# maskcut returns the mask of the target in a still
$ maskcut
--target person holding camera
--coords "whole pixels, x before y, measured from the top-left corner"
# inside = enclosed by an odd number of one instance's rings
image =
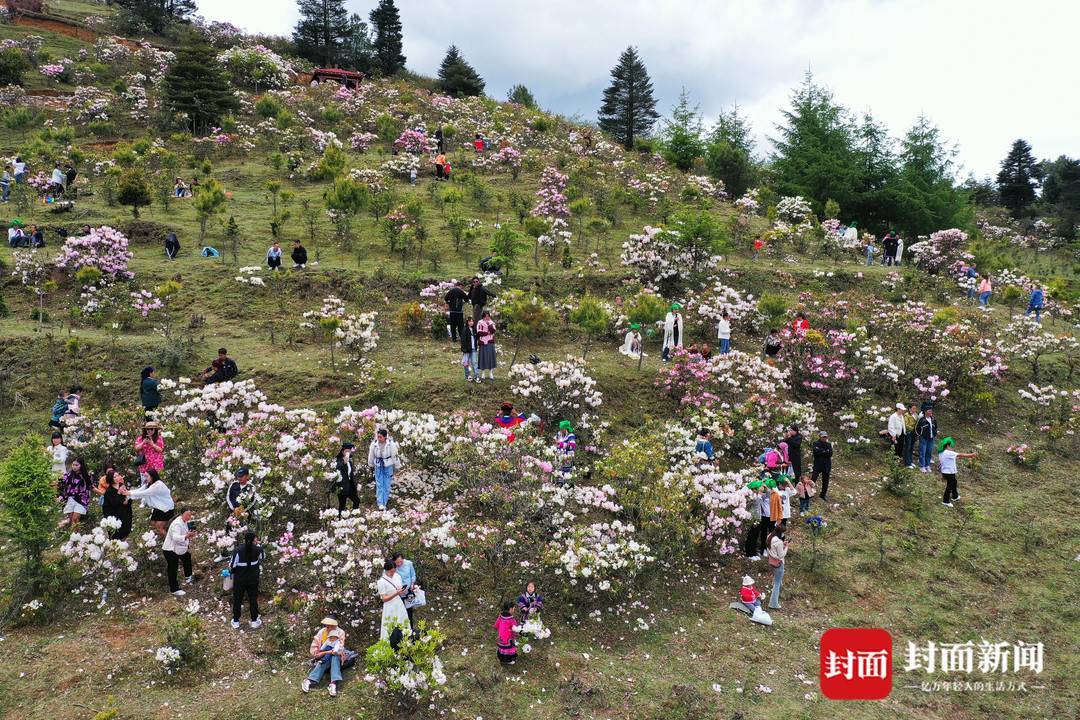
[[[189,510],[185,509],[171,523],[165,537],[162,547],[167,566],[167,573],[170,591],[173,596],[183,596],[187,593],[180,588],[178,581],[178,567],[182,562],[185,576],[185,584],[193,584],[194,578],[189,543],[195,532],[195,525],[192,519],[194,514]]]

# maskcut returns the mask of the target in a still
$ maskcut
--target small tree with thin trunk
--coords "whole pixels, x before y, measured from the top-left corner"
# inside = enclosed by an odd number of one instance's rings
[[[224,211],[227,199],[224,188],[215,178],[208,178],[201,185],[199,191],[194,198],[193,204],[199,224],[200,234],[200,245],[205,246],[206,227],[209,220]]]
[[[604,303],[593,295],[587,293],[581,299],[578,305],[569,315],[570,322],[581,330],[585,337],[585,343],[582,356],[582,361],[586,357],[591,341],[602,338],[607,332],[610,319],[610,314]]]
[[[514,290],[506,293],[499,306],[499,314],[506,332],[514,339],[515,343],[511,366],[515,363],[523,341],[537,339],[547,334],[558,321],[557,314],[535,294]]]

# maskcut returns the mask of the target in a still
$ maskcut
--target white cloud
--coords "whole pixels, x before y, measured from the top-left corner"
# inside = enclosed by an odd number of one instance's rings
[[[544,107],[592,121],[611,67],[625,45],[637,45],[650,71],[664,112],[685,85],[710,122],[721,109],[736,102],[748,112],[760,137],[770,134],[790,91],[809,67],[854,112],[869,110],[899,136],[921,112],[938,124],[945,136],[959,144],[961,163],[979,175],[993,174],[1015,137],[1028,138],[1040,158],[1080,153],[1073,127],[1080,103],[1072,75],[1075,28],[1080,27],[1080,4],[1053,1],[895,0],[724,2],[717,0],[550,0],[541,4],[532,0],[399,0],[409,68],[432,75],[448,45],[454,42],[486,80],[488,94],[500,99],[516,81],[528,85]],[[296,21],[295,0],[199,0],[202,14],[256,31],[287,35]],[[366,15],[376,2],[346,1],[350,10]]]

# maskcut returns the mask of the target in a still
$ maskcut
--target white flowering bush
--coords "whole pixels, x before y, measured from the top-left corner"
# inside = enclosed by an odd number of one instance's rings
[[[785,196],[780,198],[776,208],[778,217],[783,220],[791,224],[796,225],[806,220],[811,216],[812,212],[810,204],[807,200],[800,196]]]
[[[566,360],[516,364],[507,372],[511,382],[511,392],[525,401],[521,405],[540,416],[548,426],[553,426],[562,420],[569,420],[576,429],[585,430],[595,426],[595,412],[601,405],[603,399],[595,381],[586,371],[584,363],[579,359],[567,355]]]
[[[90,602],[96,595],[100,605],[106,604],[108,592],[116,583],[122,572],[133,573],[138,569],[138,563],[132,554],[127,541],[110,539],[109,532],[120,529],[121,521],[114,517],[106,517],[87,533],[73,532],[60,550],[81,572],[81,583],[73,592],[84,595],[84,602]]]
[[[265,46],[256,45],[252,46],[235,46],[217,55],[217,61],[225,67],[234,83],[239,86],[253,88],[257,91],[261,89],[285,88],[291,84],[294,71],[290,63]]]
[[[405,628],[404,636],[396,651],[387,640],[382,640],[368,647],[365,653],[365,671],[364,680],[374,685],[378,691],[390,695],[408,707],[412,707],[438,687],[444,685],[447,680],[438,652],[446,637],[437,629],[428,627],[424,620],[416,624],[415,635]]]

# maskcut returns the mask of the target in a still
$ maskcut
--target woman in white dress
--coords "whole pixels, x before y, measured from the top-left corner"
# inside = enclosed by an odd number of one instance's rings
[[[625,355],[636,358],[642,355],[642,338],[640,332],[640,323],[632,323],[625,337],[623,345],[619,348],[619,352]]]
[[[393,561],[388,559],[384,563],[384,573],[377,583],[377,590],[383,605],[380,640],[388,640],[393,625],[398,624],[404,626],[404,632],[411,632],[411,627],[402,596],[407,593],[396,573],[396,567]]]

